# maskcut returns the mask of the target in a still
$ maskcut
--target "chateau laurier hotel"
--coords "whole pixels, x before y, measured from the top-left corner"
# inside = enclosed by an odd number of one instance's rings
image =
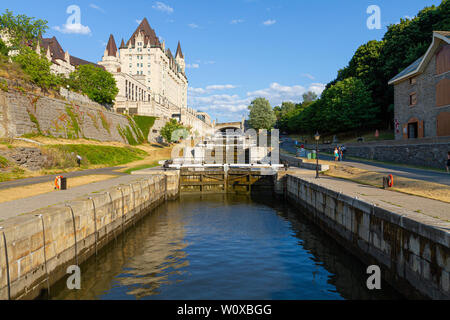
[[[207,113],[199,112],[187,107],[187,98],[188,82],[185,72],[185,59],[179,42],[175,58],[169,48],[166,49],[164,41],[160,42],[155,32],[149,25],[148,21],[145,17],[127,43],[122,40],[119,50],[112,34],[109,39],[102,60],[96,64],[70,55],[68,51],[64,51],[56,38],[41,38],[36,49],[38,53],[43,49],[48,60],[52,62],[51,69],[53,73],[67,76],[75,70],[77,66],[88,64],[103,68],[112,73],[116,81],[119,92],[115,100],[114,109],[117,113],[135,115],[153,116],[157,117],[151,133],[154,137],[159,135],[159,130],[170,119],[174,118],[184,125],[191,127],[191,134],[202,137],[213,133],[215,124]],[[6,33],[0,33],[1,38],[8,43],[9,38]]]
[[[176,118],[185,125],[191,126],[198,134],[203,135],[212,130],[213,125],[208,114],[196,111],[187,107],[187,96],[188,82],[185,72],[185,59],[179,42],[175,56],[174,57],[170,49],[166,49],[164,41],[160,42],[154,30],[150,26],[145,17],[127,42],[122,41],[118,50],[113,34],[109,39],[102,60],[98,64],[104,67],[107,71],[111,72],[116,80],[119,91],[114,107],[116,112],[171,118]]]

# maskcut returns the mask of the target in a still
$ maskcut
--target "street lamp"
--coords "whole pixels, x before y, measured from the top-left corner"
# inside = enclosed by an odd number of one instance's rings
[[[318,148],[318,143],[320,139],[320,133],[319,135],[318,131],[314,137],[316,141],[316,179],[320,178],[319,177],[319,165]]]

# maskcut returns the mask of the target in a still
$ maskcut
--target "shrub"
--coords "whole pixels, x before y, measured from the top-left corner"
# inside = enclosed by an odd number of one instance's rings
[[[13,59],[30,78],[31,81],[42,88],[45,89],[57,88],[59,84],[58,77],[52,74],[50,70],[51,62],[44,57],[38,54],[33,50],[27,47],[23,47],[18,55],[13,58]]]

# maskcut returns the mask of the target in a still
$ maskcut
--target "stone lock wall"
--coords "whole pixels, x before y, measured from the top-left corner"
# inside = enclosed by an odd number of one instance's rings
[[[136,139],[136,135],[130,126],[130,121],[126,116],[117,114],[107,110],[103,107],[91,101],[88,104],[77,100],[76,102],[53,98],[20,90],[16,90],[10,82],[8,82],[8,91],[0,90],[0,138],[5,137],[19,137],[26,134],[37,134],[50,135],[55,137],[70,138],[84,138],[93,139],[101,141],[116,141],[128,143],[125,134],[127,126],[131,129],[129,131]]]
[[[65,276],[67,267],[71,265],[79,265],[89,257],[96,254],[103,246],[116,237],[152,209],[167,199],[172,199],[178,197],[178,175],[153,174],[128,185],[122,185],[109,189],[102,193],[92,194],[90,199],[86,197],[69,203],[39,210],[29,214],[10,219],[0,224],[3,228],[0,232],[0,300],[13,299],[31,299],[37,297],[43,289],[46,289]]]
[[[386,143],[374,144],[363,144],[359,145],[355,144],[345,144],[347,149],[346,156],[350,156],[373,160],[398,163],[399,164],[406,164],[419,166],[430,167],[441,169],[445,169],[447,154],[450,150],[450,137],[446,141],[431,143],[422,142],[408,143],[404,143],[400,141],[390,144]],[[325,152],[332,153],[335,146],[328,146],[322,145],[320,150]]]
[[[382,270],[382,275],[388,282],[395,283],[395,287],[406,296],[414,298],[450,299],[450,223],[428,217],[412,212],[408,212],[398,208],[378,207],[364,201],[356,199],[323,187],[314,182],[292,175],[288,175],[286,185],[288,199],[300,206],[309,210],[306,216],[317,224],[326,232],[368,265],[378,265]]]

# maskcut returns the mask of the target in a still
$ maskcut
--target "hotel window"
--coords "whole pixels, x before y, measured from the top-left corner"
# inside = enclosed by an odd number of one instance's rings
[[[409,105],[412,106],[416,105],[417,103],[417,95],[414,91],[414,93],[411,93],[409,99]]]
[[[414,77],[410,78],[410,85],[413,85],[417,83],[417,77]]]

